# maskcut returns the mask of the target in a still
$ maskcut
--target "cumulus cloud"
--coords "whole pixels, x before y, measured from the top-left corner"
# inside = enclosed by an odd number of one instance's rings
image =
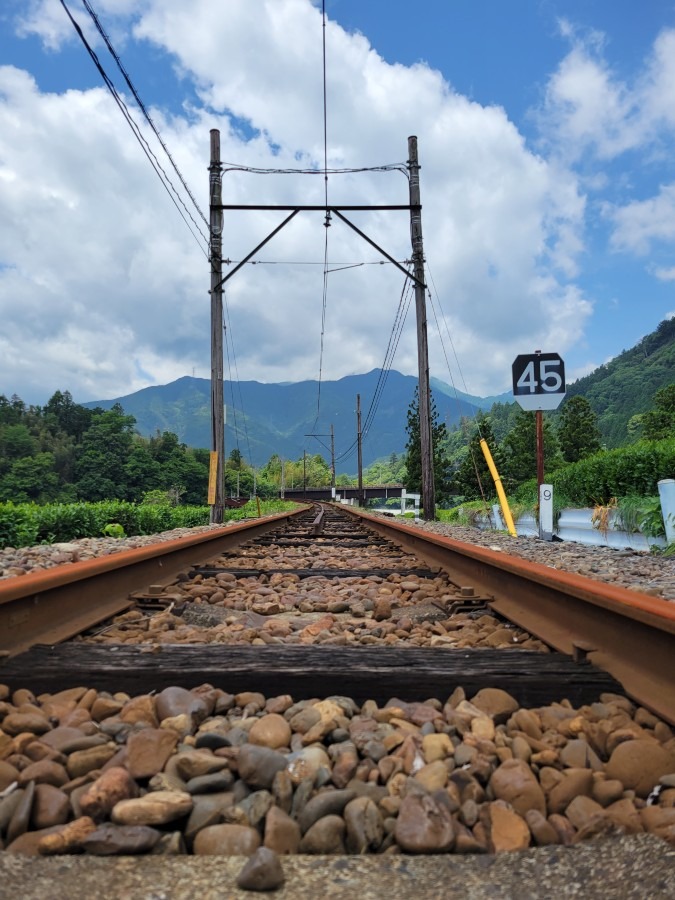
[[[609,208],[607,212],[614,225],[612,244],[616,250],[628,250],[641,255],[646,254],[654,241],[669,242],[675,241],[675,184],[663,185],[656,196],[646,200],[632,202],[621,207]]]
[[[665,29],[659,34],[643,66],[631,82],[621,79],[606,60],[604,36],[596,31],[580,32],[568,22],[561,22],[561,32],[570,42],[571,48],[549,80],[540,117],[543,130],[558,153],[568,161],[577,161],[589,151],[600,161],[608,161],[624,153],[657,141],[663,131],[670,132],[675,125],[675,29]]]
[[[603,223],[610,224],[609,249],[644,257],[656,247],[675,249],[675,183],[668,183],[662,178],[667,169],[675,124],[675,29],[665,27],[656,38],[653,46],[631,81],[622,80],[605,60],[605,38],[597,32],[582,33],[564,20],[560,32],[571,42],[570,50],[548,82],[540,123],[551,153],[569,164],[583,164],[582,188],[595,193],[612,186],[618,199],[597,203]],[[640,153],[640,166],[630,176],[625,172],[608,174],[608,165],[629,153]],[[652,266],[647,268],[658,280],[670,280],[671,268]],[[651,172],[661,181],[655,194],[647,178]]]
[[[52,390],[69,388],[78,400],[99,399],[192,373],[209,376],[209,271],[203,248],[188,232],[105,90],[42,93],[28,73],[7,66],[0,70],[0,312],[3,322],[0,383],[42,402]],[[481,106],[454,92],[440,74],[422,63],[409,67],[385,62],[364,38],[328,22],[328,166],[359,167],[406,161],[408,134],[419,135],[425,249],[437,304],[443,308],[469,391],[486,394],[509,388],[512,358],[534,346],[564,351],[580,338],[592,306],[574,280],[583,243],[585,201],[575,176],[562,162],[533,153],[502,108]],[[97,9],[171,57],[181,75],[195,85],[201,104],[180,115],[151,111],[202,209],[207,209],[209,128],[220,127],[223,160],[253,167],[306,167],[323,165],[321,14],[308,0],[231,0],[225,17],[217,0],[144,0],[105,0]],[[266,381],[298,380],[318,377],[325,231],[321,212],[301,214],[227,284],[228,336],[234,340],[239,378]],[[389,265],[342,266],[381,261],[378,254],[335,217],[328,231],[328,277],[323,378],[337,378],[382,364],[404,278]],[[323,177],[264,175],[227,171],[222,182],[224,203],[323,203]],[[396,172],[332,175],[327,186],[333,203],[408,203],[407,179]],[[227,260],[242,260],[286,215],[272,212],[227,212],[222,249]],[[407,212],[349,213],[354,222],[399,261],[411,256]],[[33,3],[21,26],[55,49],[68,37],[61,21],[41,15],[57,4]],[[411,311],[394,367],[416,373],[416,338]],[[438,340],[431,334],[432,373],[449,379]],[[581,135],[591,127],[587,110],[576,127]],[[576,103],[572,79],[567,78],[567,96]],[[626,103],[619,91],[616,116]]]

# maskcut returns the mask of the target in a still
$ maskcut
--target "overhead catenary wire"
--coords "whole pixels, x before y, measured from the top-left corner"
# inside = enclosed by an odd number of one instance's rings
[[[205,225],[209,228],[209,222],[186,182],[167,146],[149,113],[137,90],[99,19],[88,0],[82,0],[83,4],[93,21],[133,95],[138,106],[157,138],[186,192]]]
[[[228,363],[228,368],[234,420],[235,436],[238,451],[239,449],[239,432],[237,420],[237,408],[235,400],[234,385],[236,380],[243,425],[243,429],[247,447],[249,463],[253,468],[253,462],[246,417],[236,355],[230,320],[229,305],[225,296],[224,298],[224,321],[225,345]],[[235,372],[235,379],[232,378],[232,369],[230,361],[230,347],[231,345]]]
[[[156,157],[131,114],[83,32],[64,0],[60,0],[61,4],[76,32],[80,38],[98,71],[135,137],[172,202],[198,244],[203,254],[208,258],[207,252],[187,220],[186,215],[191,220],[197,231],[208,245],[208,240],[199,227]],[[180,206],[185,210],[185,214],[181,211]]]
[[[231,162],[223,162],[223,172],[238,171],[249,174],[272,175],[325,175],[335,175],[356,174],[372,172],[387,172],[398,171],[408,177],[407,166],[403,163],[385,164],[371,167],[319,168],[315,166],[299,168],[253,167]]]
[[[391,370],[413,295],[411,279],[405,279],[402,289],[397,310],[391,330],[383,363],[379,373],[378,379],[362,429],[362,440],[366,437],[373,424],[388,377]],[[342,453],[336,456],[336,461],[345,461],[353,456],[357,448],[357,441],[353,441]]]
[[[320,341],[319,372],[317,392],[317,407],[316,418],[311,430],[315,431],[321,409],[321,392],[327,303],[328,281],[328,231],[330,224],[330,213],[327,209],[325,219],[323,280],[322,289],[322,307]],[[328,154],[327,131],[327,95],[326,62],[326,23],[325,0],[322,1],[322,48],[323,102],[323,131],[324,153],[324,190],[325,206],[328,207]]]
[[[448,358],[431,290],[427,288],[428,295],[441,345],[452,386],[455,393],[455,399],[461,412],[461,404]],[[459,361],[454,343],[440,300],[429,265],[427,260],[427,270],[437,298],[438,305],[448,338],[452,348],[457,368],[464,386],[464,393],[468,394],[467,387]],[[468,451],[471,456],[472,463],[483,502],[487,502],[476,458],[469,442]],[[479,437],[483,438],[480,420],[467,402],[469,413],[478,431]]]

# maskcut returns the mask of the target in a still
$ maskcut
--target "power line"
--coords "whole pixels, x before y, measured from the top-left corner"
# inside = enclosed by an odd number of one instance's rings
[[[238,373],[238,367],[231,325],[230,313],[226,295],[224,295],[225,305],[225,314],[227,318],[227,328],[225,333],[226,339],[226,346],[228,358],[228,369],[230,376],[230,380],[232,401],[235,420],[235,429],[237,429],[236,408],[234,397],[234,382],[232,378],[229,355],[229,347],[227,343],[228,334],[232,350],[235,372],[235,379],[239,395],[240,405],[243,423],[244,434],[247,446],[249,462],[252,467],[253,463],[247,425],[247,418],[245,412],[241,384]],[[237,434],[237,447],[239,450],[238,438]]]
[[[356,174],[370,172],[383,172],[398,171],[408,177],[407,166],[403,163],[388,164],[371,167],[325,168],[310,167],[302,168],[268,168],[244,166],[240,164],[223,162],[223,172],[238,171],[250,174],[273,175],[327,175]]]
[[[207,253],[178,205],[179,201],[202,237],[206,240],[205,236],[185,206],[182,200],[140,131],[138,126],[105,70],[92,47],[87,40],[81,28],[72,15],[65,1],[60,0],[62,6],[100,74],[105,84],[119,108],[126,121],[171,200],[204,254],[208,258]],[[175,197],[170,192],[167,185],[173,190]]]
[[[243,263],[250,265],[273,265],[306,266],[325,266],[325,261],[307,261],[283,260],[279,261],[263,260],[233,260],[228,258],[221,261],[226,265],[240,265]],[[329,263],[327,264],[338,267],[333,269],[327,269],[329,273],[365,266],[388,265],[394,264],[388,260],[379,260],[375,261],[367,261],[355,263]],[[399,265],[408,264],[408,260],[399,261]]]
[[[194,206],[206,226],[209,227],[209,223],[178,168],[173,158],[132,81],[121,60],[114,48],[97,15],[87,0],[83,0],[84,5],[117,65],[134,97],[138,106],[157,138]]]
[[[319,371],[317,394],[317,408],[316,419],[311,431],[314,431],[320,415],[321,401],[322,372],[326,318],[328,279],[328,230],[330,226],[330,212],[327,208],[324,223],[325,228],[322,300]],[[322,7],[322,61],[323,83],[323,129],[324,151],[324,183],[325,205],[328,206],[327,126],[327,98],[326,75],[326,23],[325,0],[323,0]]]
[[[385,386],[394,360],[413,294],[411,279],[405,279],[402,289],[397,310],[390,334],[384,359],[362,430],[362,438],[366,437],[374,421]],[[346,450],[336,457],[336,461],[343,461],[352,457],[357,447],[357,441],[354,441]]]

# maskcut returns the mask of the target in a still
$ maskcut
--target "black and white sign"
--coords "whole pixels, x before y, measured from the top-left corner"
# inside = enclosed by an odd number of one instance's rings
[[[566,394],[564,362],[558,353],[537,353],[526,355],[519,355],[512,364],[513,384],[513,392],[515,399],[524,410],[551,410],[556,409]]]

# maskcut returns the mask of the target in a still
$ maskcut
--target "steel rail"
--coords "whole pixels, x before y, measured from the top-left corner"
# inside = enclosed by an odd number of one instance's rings
[[[616,678],[630,697],[675,725],[675,680],[672,669],[675,656],[675,605],[662,599],[525,560],[515,556],[460,542],[446,536],[421,531],[417,528],[393,522],[346,507],[350,514],[365,521],[382,536],[393,541],[426,562],[440,566],[457,585],[468,584],[490,598],[489,607],[559,651],[578,658],[584,657]]]
[[[497,612],[562,653],[584,658],[611,674],[636,701],[675,725],[675,681],[672,677],[672,661],[675,655],[675,605],[651,596],[562,571],[390,521],[345,506],[340,509],[366,522],[375,532],[432,565],[440,566],[458,586],[470,585]],[[36,643],[53,644],[64,640],[126,609],[134,602],[130,594],[172,582],[178,574],[252,538],[260,536],[308,509],[304,506],[289,513],[69,565],[0,582],[0,655],[17,655]]]
[[[131,592],[146,590],[152,585],[165,585],[192,565],[200,564],[249,539],[262,535],[307,510],[307,505],[291,511],[174,540],[156,543],[143,547],[0,581],[0,655],[13,656],[26,650],[34,644],[53,644],[67,639],[133,605]]]

